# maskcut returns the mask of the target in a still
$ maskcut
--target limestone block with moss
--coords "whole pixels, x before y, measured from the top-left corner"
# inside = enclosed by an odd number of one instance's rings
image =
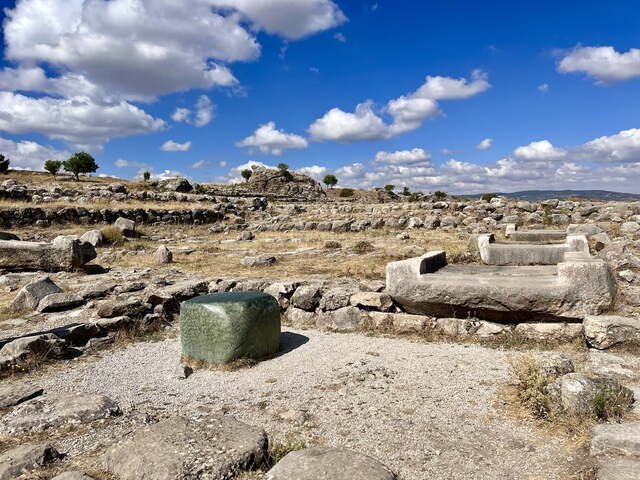
[[[279,348],[281,323],[280,322],[280,308],[276,299],[270,295],[259,292],[231,292],[197,297],[182,303],[180,313],[182,353],[184,359],[190,361],[200,361],[210,364],[224,364],[240,358],[260,359],[277,352]]]

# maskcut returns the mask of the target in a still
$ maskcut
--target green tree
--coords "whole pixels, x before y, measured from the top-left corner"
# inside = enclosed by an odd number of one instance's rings
[[[73,154],[70,158],[63,162],[63,166],[65,170],[73,174],[76,180],[79,181],[79,175],[84,173],[85,174],[96,172],[99,167],[92,156],[85,152],[78,152]]]
[[[250,169],[245,169],[241,171],[241,176],[248,182],[252,175],[253,171]]]
[[[144,182],[148,182],[150,180],[151,176],[150,172],[149,171],[145,171],[144,173],[143,171],[143,180]]]
[[[481,196],[481,199],[487,202],[489,202],[494,198],[498,196],[494,193],[486,193]]]
[[[445,192],[441,191],[438,190],[433,193],[433,195],[436,199],[441,200],[447,197],[447,195]]]
[[[61,161],[53,160],[47,160],[44,164],[44,169],[55,177],[62,167],[62,163]]]
[[[388,191],[386,192],[391,192],[395,189],[395,185],[391,184],[387,184],[386,186],[385,184],[384,190]]]
[[[288,171],[289,169],[289,165],[285,163],[279,163],[277,166],[278,169],[282,171]]]
[[[5,155],[0,154],[0,173],[5,174],[7,174],[9,169],[10,161],[9,159],[4,156]]]
[[[336,176],[331,174],[329,174],[324,177],[323,181],[327,186],[331,188],[335,186],[338,182],[338,180]]]
[[[403,186],[403,189],[401,193],[403,196],[407,196],[411,194],[410,193],[409,188],[405,186],[404,188]]]

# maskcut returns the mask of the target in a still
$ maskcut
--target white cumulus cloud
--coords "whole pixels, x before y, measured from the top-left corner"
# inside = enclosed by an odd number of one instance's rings
[[[478,150],[487,150],[491,148],[493,143],[493,139],[489,138],[484,138],[475,148]]]
[[[178,143],[172,140],[168,140],[160,147],[162,151],[169,152],[175,152],[180,151],[184,152],[189,150],[193,142],[189,141],[182,143]]]
[[[440,115],[437,99],[462,99],[478,94],[490,87],[485,73],[477,70],[472,73],[472,81],[447,77],[428,77],[425,83],[414,92],[388,101],[385,107],[378,112],[374,111],[373,102],[369,100],[358,105],[353,113],[337,108],[333,108],[311,124],[308,130],[313,140],[320,141],[330,140],[345,143],[367,140],[387,139],[417,129],[426,120]],[[391,118],[390,122],[385,121],[383,114]]]
[[[558,71],[565,73],[582,72],[595,79],[600,84],[609,84],[632,79],[640,76],[640,49],[632,48],[623,53],[619,53],[612,46],[592,47],[578,46],[565,55],[558,63]]]
[[[276,128],[275,122],[272,121],[260,126],[256,129],[254,133],[246,138],[236,143],[237,147],[246,147],[257,148],[261,153],[273,155],[277,156],[282,155],[285,150],[290,149],[303,149],[307,148],[308,144],[307,140],[299,135],[287,133]]]
[[[139,108],[124,101],[106,104],[98,104],[85,97],[76,97],[69,99],[64,99],[47,97],[35,98],[9,92],[0,92],[0,129],[15,134],[38,132],[54,139],[62,139],[81,149],[96,150],[111,138],[147,133],[162,130],[166,125],[164,121],[151,116]]]
[[[205,95],[201,95],[198,99],[196,104],[196,108],[194,124],[197,127],[201,127],[205,126],[211,122],[213,118],[214,106],[210,99]]]
[[[415,148],[411,150],[407,150],[391,152],[379,151],[375,157],[375,162],[379,163],[394,164],[411,164],[429,161],[431,157],[430,153],[421,148]]]
[[[564,149],[554,147],[548,140],[544,140],[540,141],[535,141],[525,146],[520,146],[514,150],[514,155],[520,159],[536,161],[554,161],[565,157],[567,153]]]
[[[0,151],[4,156],[10,160],[10,168],[26,169],[33,170],[42,170],[45,160],[65,160],[70,156],[70,152],[45,146],[33,141],[14,141],[0,137]]]
[[[252,22],[256,28],[291,39],[297,39],[337,26],[347,20],[344,14],[332,0],[211,0],[213,5],[233,7]]]

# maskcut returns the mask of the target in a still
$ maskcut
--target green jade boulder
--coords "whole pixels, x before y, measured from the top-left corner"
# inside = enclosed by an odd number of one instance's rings
[[[279,350],[281,329],[280,308],[276,299],[268,294],[257,292],[231,292],[197,297],[181,303],[180,314],[181,342],[183,359],[190,361],[202,361],[208,364],[225,364],[241,358],[260,359],[273,354]]]

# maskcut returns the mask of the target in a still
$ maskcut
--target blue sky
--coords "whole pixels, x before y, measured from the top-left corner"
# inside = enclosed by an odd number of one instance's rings
[[[160,0],[22,0],[5,2],[3,68],[0,72],[0,147],[17,167],[39,169],[46,158],[63,158],[73,151],[90,150],[101,166],[99,173],[132,178],[147,169],[160,178],[180,174],[199,181],[235,182],[239,170],[254,161],[273,166],[280,161],[319,178],[333,172],[344,186],[372,187],[392,183],[424,191],[440,189],[457,193],[530,189],[593,188],[640,192],[640,19],[635,1],[525,2],[489,1],[419,2],[404,0],[196,0],[185,2]]]

